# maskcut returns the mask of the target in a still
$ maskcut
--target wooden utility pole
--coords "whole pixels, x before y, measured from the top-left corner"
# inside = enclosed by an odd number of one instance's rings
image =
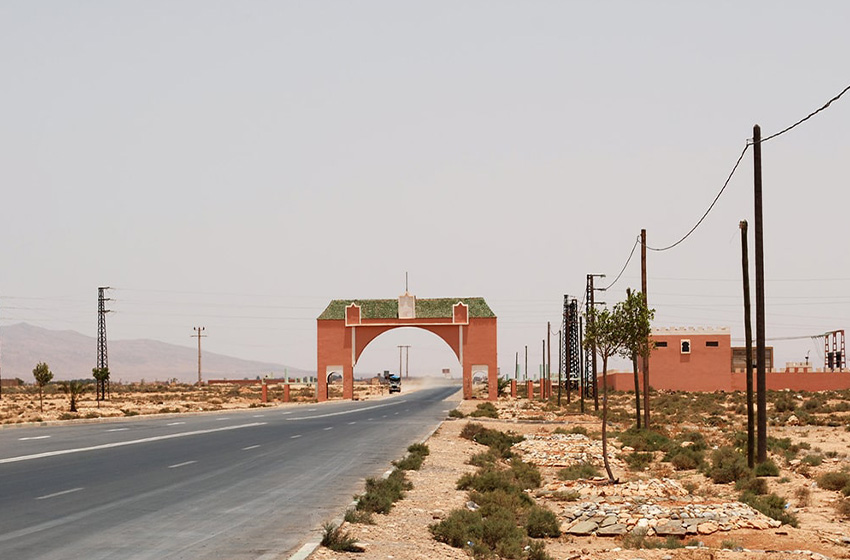
[[[756,348],[757,370],[756,388],[757,394],[757,421],[758,431],[757,462],[761,463],[767,460],[767,448],[766,385],[765,342],[765,308],[764,275],[763,224],[762,179],[761,144],[761,134],[759,125],[754,125],[753,132],[754,164],[755,248],[756,314]]]
[[[202,334],[206,327],[194,327],[195,335],[192,335],[192,337],[196,337],[198,340],[198,380],[197,384],[200,386],[202,383],[201,353],[201,338],[207,335]]]
[[[528,345],[525,345],[525,364],[524,381],[528,381]]]
[[[542,341],[542,353],[541,384],[541,400],[547,400],[548,396],[546,388],[546,340],[545,337]]]
[[[518,356],[518,352],[516,352],[515,359],[515,360],[514,380],[518,382],[518,373],[519,369]]]
[[[753,394],[752,340],[752,334],[748,261],[748,243],[747,239],[748,223],[744,219],[739,225],[741,232],[742,254],[742,268],[744,312],[745,343],[746,351],[745,357],[746,361],[746,388],[747,410],[747,458],[749,467],[753,468],[755,463],[754,459],[755,437]]]
[[[649,369],[649,354],[651,351],[651,346],[642,358],[644,406],[644,427],[648,429],[650,424],[649,389],[650,384]],[[647,254],[646,235],[646,229],[641,229],[641,288],[644,304],[648,311],[647,280],[647,262],[646,258]]]
[[[551,396],[551,322],[547,322],[547,341],[546,345],[547,349],[546,372],[547,376],[547,380],[546,384],[547,388],[547,401]]]
[[[559,343],[558,354],[559,358],[558,377],[558,384],[557,403],[560,408],[561,405],[562,380],[563,364],[563,355],[561,351],[563,347],[562,332],[563,331],[559,330]]]

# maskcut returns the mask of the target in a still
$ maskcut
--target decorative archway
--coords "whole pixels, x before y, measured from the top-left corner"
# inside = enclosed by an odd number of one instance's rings
[[[353,399],[353,370],[361,354],[368,344],[382,333],[401,327],[418,327],[435,334],[448,344],[457,357],[463,373],[463,395],[466,400],[472,397],[472,371],[486,371],[488,380],[488,399],[497,400],[497,318],[483,298],[447,298],[419,299],[407,292],[397,299],[363,300],[332,300],[317,320],[317,370],[318,386],[317,397],[319,401],[327,400],[327,381],[329,373],[343,371],[343,399]]]

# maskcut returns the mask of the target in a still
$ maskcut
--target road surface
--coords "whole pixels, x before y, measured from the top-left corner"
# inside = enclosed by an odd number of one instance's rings
[[[136,418],[86,424],[0,429],[0,559],[225,559],[285,558],[315,529],[341,511],[366,477],[379,475],[390,467],[389,462],[404,455],[406,446],[425,437],[456,404],[458,386],[418,390],[375,401],[330,403],[193,415]]]

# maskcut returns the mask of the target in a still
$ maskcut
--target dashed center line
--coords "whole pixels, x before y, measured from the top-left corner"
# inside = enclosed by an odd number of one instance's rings
[[[261,447],[260,445],[253,445],[251,446],[250,446],[242,448],[242,450],[249,450]]]
[[[192,460],[194,461],[188,461],[169,466],[168,469],[178,468],[196,463],[197,461]]]
[[[114,432],[125,431],[129,430],[129,428],[125,428],[127,427],[123,428],[115,428],[106,430],[106,432]]]
[[[253,418],[261,418],[265,416],[264,414],[256,414],[258,415],[253,415]]]
[[[330,426],[323,429],[325,431],[333,429],[333,426]]]
[[[375,419],[373,418],[368,418],[367,421],[372,421]]]
[[[353,422],[348,422],[348,425],[353,425],[357,423],[356,421],[351,421]]]
[[[171,426],[182,425],[186,423],[187,422],[180,421],[176,422],[167,423],[166,426]]]
[[[18,438],[20,442],[21,441],[36,440],[46,439],[52,437],[49,435],[45,435],[41,436],[37,436],[27,437]]]
[[[314,408],[311,408],[306,411],[315,411],[318,409]]]
[[[399,413],[400,412],[395,412],[394,415],[398,415]]]
[[[291,436],[290,440],[291,439],[294,439],[302,437],[302,435],[298,434],[300,435],[295,435]]]
[[[287,415],[292,414],[292,411],[288,411],[287,412],[283,412],[280,414],[284,415]]]
[[[83,490],[80,486],[79,488],[75,488],[46,495],[35,498],[37,500],[49,499],[51,498],[76,492]]]
[[[219,417],[214,420],[220,421],[227,420],[230,418],[224,417]]]

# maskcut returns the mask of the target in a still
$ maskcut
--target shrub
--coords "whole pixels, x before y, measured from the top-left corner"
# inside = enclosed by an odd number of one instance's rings
[[[624,460],[632,471],[643,471],[651,463],[654,458],[653,453],[648,452],[644,453],[638,452],[634,452],[625,456]]]
[[[395,470],[385,479],[368,478],[366,481],[366,491],[363,495],[358,497],[356,508],[357,510],[385,514],[389,512],[394,502],[400,500],[404,495],[404,491],[410,489],[411,485],[406,479],[405,471]]]
[[[794,494],[797,501],[799,507],[805,507],[810,505],[811,499],[811,493],[809,488],[804,486],[797,488]]]
[[[498,489],[491,491],[483,492],[471,491],[468,498],[479,506],[479,513],[484,517],[488,517],[499,511],[506,510],[512,512],[516,517],[534,504],[533,500],[525,493],[502,489]]]
[[[468,463],[473,466],[480,467],[493,466],[499,458],[493,451],[488,449],[488,450],[474,455],[469,459]]]
[[[567,435],[574,434],[578,434],[586,436],[590,436],[588,430],[582,426],[575,426],[569,429],[561,427],[556,428],[553,433],[558,434]]]
[[[452,510],[445,519],[428,527],[435,540],[456,548],[463,548],[470,542],[480,542],[483,534],[483,519],[480,513],[462,509]]]
[[[630,549],[671,549],[684,548],[685,545],[677,538],[673,536],[669,536],[665,539],[655,538],[648,538],[646,535],[647,530],[644,528],[636,528],[633,532],[625,535],[622,540],[622,547]]]
[[[344,515],[344,522],[351,523],[374,525],[375,523],[371,512],[363,511],[359,511],[353,508],[349,508]]]
[[[352,537],[346,532],[339,527],[331,523],[324,524],[324,532],[321,545],[338,552],[364,552],[364,549],[356,544],[356,539]]]
[[[501,511],[483,520],[483,526],[482,543],[500,557],[511,559],[521,558],[526,539],[525,531],[517,525],[514,516],[509,512]]]
[[[835,471],[825,473],[819,477],[817,481],[819,486],[826,489],[839,491],[850,484],[850,473]]]
[[[779,476],[779,468],[772,460],[768,459],[761,463],[756,464],[754,471],[755,476],[760,477],[774,477]]]
[[[121,409],[121,411],[124,415],[128,417],[135,416],[139,415],[139,412],[135,410],[125,409]]]
[[[652,451],[665,450],[671,445],[671,440],[664,434],[657,431],[646,429],[639,429],[632,427],[617,436],[623,446],[628,446],[637,451]]]
[[[498,410],[493,403],[488,401],[478,404],[476,410],[469,414],[470,417],[478,417],[499,418]]]
[[[393,461],[393,465],[400,470],[419,470],[424,462],[424,458],[430,453],[429,448],[424,444],[419,443],[408,446],[408,455],[402,459],[397,461]]]
[[[553,558],[545,552],[545,546],[543,542],[539,541],[533,541],[529,546],[527,553],[527,560],[553,560]]]
[[[587,479],[601,476],[601,472],[594,466],[590,463],[582,462],[571,466],[560,469],[557,474],[558,478],[562,480],[570,480]]]
[[[745,478],[738,480],[735,484],[735,489],[739,491],[748,492],[758,495],[763,495],[768,493],[768,488],[766,480],[763,478]]]
[[[846,498],[840,500],[835,503],[835,508],[837,512],[841,516],[846,519],[850,519],[850,499]]]
[[[744,457],[734,449],[730,447],[721,447],[714,451],[711,456],[712,465],[706,474],[716,483],[720,484],[732,482],[752,476]]]
[[[545,507],[537,506],[533,506],[530,510],[525,525],[526,531],[529,537],[537,538],[550,537],[556,537],[560,536],[559,524],[557,518],[553,512]]]
[[[823,462],[823,456],[819,454],[808,454],[801,460],[802,464],[813,466],[820,466]]]
[[[704,455],[702,451],[697,451],[689,447],[687,448],[678,448],[665,456],[664,460],[669,460],[676,470],[689,470],[698,468],[704,463]]]
[[[458,490],[474,490],[480,492],[486,492],[499,489],[509,491],[515,488],[513,477],[509,471],[500,469],[493,467],[485,467],[477,472],[464,474],[458,481],[456,486]]]
[[[78,415],[73,413],[63,412],[58,416],[58,420],[71,420],[79,418],[79,416]]]
[[[513,444],[523,441],[523,436],[501,432],[501,431],[485,428],[480,424],[470,422],[465,426],[460,435],[465,438],[471,440],[489,447],[501,457],[506,458],[510,457],[512,453],[510,449]]]
[[[797,405],[796,401],[793,396],[787,393],[782,393],[773,402],[775,412],[790,412],[795,410]]]
[[[538,468],[535,464],[526,462],[514,457],[511,461],[511,471],[518,486],[523,489],[528,489],[539,488],[542,482],[542,477]]]
[[[551,496],[552,499],[558,501],[564,501],[568,502],[577,501],[581,496],[580,492],[573,490],[568,491],[557,491],[552,493]]]
[[[785,509],[786,501],[782,498],[774,493],[763,495],[757,495],[750,492],[745,492],[740,496],[739,501],[747,504],[764,514],[785,524],[797,527],[798,523],[796,517]]]

